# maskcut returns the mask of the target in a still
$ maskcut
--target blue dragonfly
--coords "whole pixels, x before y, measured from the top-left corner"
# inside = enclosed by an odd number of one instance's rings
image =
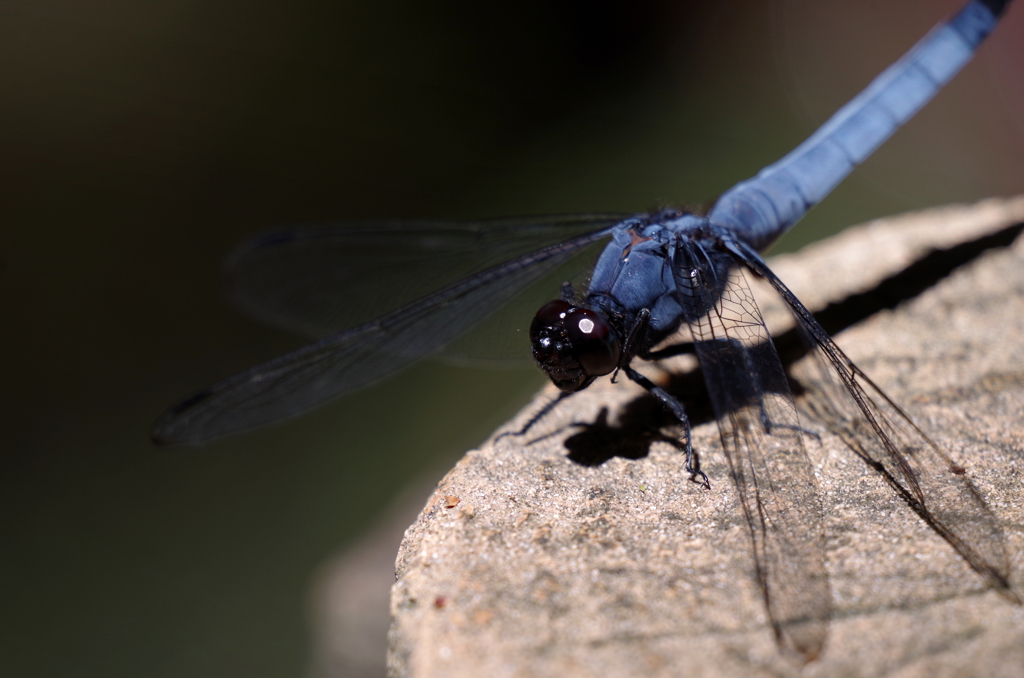
[[[633,359],[656,360],[681,352],[696,354],[718,424],[720,437],[751,536],[756,576],[778,644],[810,660],[824,645],[830,605],[821,510],[797,412],[785,371],[746,281],[748,274],[768,282],[789,306],[821,369],[808,397],[812,410],[864,460],[991,586],[1015,601],[1002,531],[965,472],[841,351],[813,316],[758,255],[824,197],[953,77],[997,23],[1007,1],[974,0],[934,29],[791,153],[725,192],[704,215],[670,209],[634,215],[603,214],[462,222],[381,222],[292,229],[257,237],[233,252],[227,266],[236,303],[253,315],[273,324],[325,339],[212,385],[168,410],[155,424],[152,437],[159,444],[196,444],[294,417],[373,383],[429,355],[470,356],[475,345],[494,352],[499,332],[513,336],[505,309],[538,308],[529,329],[533,359],[567,398],[603,376],[623,374],[657,397],[678,421],[690,479],[711,488],[691,447],[689,420],[681,403],[634,368]],[[541,305],[534,297],[588,262],[593,266],[586,291],[565,282],[559,299]],[[527,429],[558,403],[557,399],[531,420]]]

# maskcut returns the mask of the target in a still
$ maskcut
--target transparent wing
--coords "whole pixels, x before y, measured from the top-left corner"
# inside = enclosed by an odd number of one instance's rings
[[[736,242],[727,244],[746,265],[769,282],[789,305],[817,357],[818,372],[809,389],[808,403],[816,416],[845,441],[852,451],[883,477],[922,519],[950,544],[989,585],[1016,600],[1016,595],[1009,588],[1009,563],[1002,530],[969,478],[967,470],[955,463],[948,454],[919,429],[906,413],[872,382],[839,348],[803,305],[770,270],[750,247]]]
[[[362,388],[444,347],[513,297],[524,288],[605,237],[610,229],[604,228],[520,256],[453,283],[377,318],[220,382],[192,396],[165,413],[155,424],[152,435],[159,444],[194,444],[297,416],[341,395]]]
[[[741,270],[727,253],[702,248],[692,241],[681,253],[676,267],[680,289],[691,291],[694,307],[683,312],[690,320],[689,327],[719,427],[721,439],[752,539],[757,574],[771,622],[780,643],[811,659],[818,655],[824,643],[830,611],[830,592],[825,566],[823,525],[813,469],[804,449],[799,422],[784,370]],[[699,310],[712,309],[702,315]]]
[[[258,235],[235,249],[226,260],[228,298],[240,309],[265,323],[316,339],[358,326],[415,301],[427,291],[439,289],[521,255],[618,223],[630,215],[588,214],[507,219],[356,222],[297,227]]]

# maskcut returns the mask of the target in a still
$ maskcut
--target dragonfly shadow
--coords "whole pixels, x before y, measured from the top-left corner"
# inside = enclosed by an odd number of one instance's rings
[[[653,443],[664,442],[683,452],[685,447],[679,434],[679,422],[662,404],[657,398],[645,393],[622,406],[614,423],[609,422],[608,408],[602,408],[594,422],[572,424],[579,432],[568,437],[564,443],[569,459],[583,466],[599,466],[614,457],[635,460],[647,457]],[[672,375],[668,389],[672,395],[683,404],[692,426],[712,421],[714,417],[701,372],[695,371]]]
[[[947,277],[957,268],[969,263],[991,249],[1009,247],[1024,230],[1024,223],[1015,223],[989,235],[959,244],[949,248],[933,250],[897,273],[883,280],[872,289],[849,296],[840,301],[831,303],[823,309],[814,313],[815,318],[826,332],[832,336],[880,311],[894,308],[901,303],[914,298]],[[774,338],[774,343],[781,359],[788,372],[790,366],[808,353],[808,348],[799,331],[796,327]]]
[[[933,250],[899,272],[883,280],[873,288],[832,303],[814,315],[831,336],[883,310],[890,309],[921,294],[952,273],[955,269],[972,261],[990,249],[1008,247],[1024,230],[1024,223],[1015,223],[995,233],[945,249]],[[681,451],[685,448],[678,434],[678,422],[657,398],[645,393],[623,405],[615,422],[610,422],[607,408],[602,408],[595,421],[587,423],[578,422],[571,425],[581,430],[567,438],[564,443],[570,460],[583,466],[598,466],[615,457],[633,460],[645,458],[654,442],[666,442]],[[701,370],[697,369],[687,372],[670,374],[665,390],[682,404],[693,427],[715,419]],[[774,344],[788,376],[791,393],[796,399],[806,391],[805,387],[790,374],[790,367],[810,351],[798,328],[794,327],[774,338]]]
[[[644,458],[649,454],[650,444],[658,440],[672,442],[671,438],[663,434],[656,420],[661,418],[656,411],[657,400],[653,399],[640,399],[633,401],[623,413],[616,425],[609,424],[607,408],[602,408],[598,415],[597,420],[591,423],[577,423],[572,425],[583,430],[570,436],[564,442],[568,458],[579,465],[589,467],[600,466],[615,456],[635,461]]]

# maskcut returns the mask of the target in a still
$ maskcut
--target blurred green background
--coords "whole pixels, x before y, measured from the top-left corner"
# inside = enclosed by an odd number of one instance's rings
[[[795,0],[467,2],[261,0],[90,0],[0,1],[0,294],[3,300],[0,501],[0,667],[9,676],[295,676],[309,670],[308,586],[318,565],[353,542],[410,481],[442,471],[525,403],[543,379],[533,371],[478,371],[425,363],[294,423],[197,449],[157,450],[148,443],[148,427],[164,408],[197,388],[303,343],[236,315],[219,297],[219,264],[231,245],[255,230],[296,222],[379,217],[466,217],[585,211],[636,211],[667,204],[704,202],[787,151],[958,4],[958,0],[826,3]],[[1024,7],[1015,7],[974,63],[779,245],[788,249],[866,219],[920,207],[1024,191]]]

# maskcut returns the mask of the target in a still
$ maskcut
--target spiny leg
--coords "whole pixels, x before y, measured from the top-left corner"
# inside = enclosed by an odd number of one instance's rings
[[[611,382],[615,384],[619,372],[623,367],[627,367],[631,359],[639,352],[645,350],[640,341],[646,338],[646,330],[648,326],[650,318],[650,313],[649,309],[643,308],[637,314],[636,319],[623,343],[620,360],[620,364],[616,368],[611,377]]]
[[[708,477],[699,469],[699,461],[692,448],[690,423],[683,407],[677,400],[629,365],[625,365],[623,368],[629,378],[660,400],[682,424],[684,429],[685,461],[685,469],[690,475],[690,480],[710,490],[710,483]]]

